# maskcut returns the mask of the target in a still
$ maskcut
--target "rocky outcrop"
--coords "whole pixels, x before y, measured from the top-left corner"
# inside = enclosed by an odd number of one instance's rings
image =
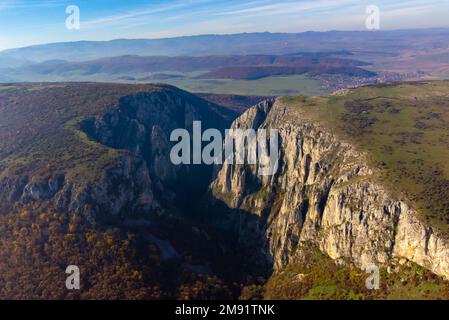
[[[218,128],[223,130],[230,122],[221,116],[226,111],[199,98],[172,87],[168,87],[160,90],[139,93],[122,97],[111,111],[102,115],[85,119],[79,123],[79,128],[91,141],[86,142],[97,144],[99,148],[109,147],[112,153],[110,162],[99,167],[97,172],[88,172],[90,178],[83,174],[77,179],[70,173],[70,162],[66,172],[46,177],[26,174],[25,170],[13,172],[3,171],[0,180],[0,202],[6,212],[12,206],[21,206],[36,203],[41,206],[47,205],[59,211],[85,215],[93,219],[97,216],[119,217],[124,215],[179,214],[186,200],[192,203],[192,199],[201,198],[212,178],[213,168],[205,166],[176,166],[169,160],[170,150],[174,142],[170,142],[170,135],[173,130],[181,128],[191,131],[193,121],[201,121],[203,128]],[[183,190],[186,185],[190,187]],[[95,167],[95,163],[89,170]]]
[[[255,165],[225,165],[220,168],[210,188],[212,197],[211,203],[222,202],[230,209],[224,220],[241,220],[242,211],[258,220],[251,227],[237,228],[241,239],[262,239],[261,247],[265,248],[265,254],[277,270],[300,256],[302,243],[311,242],[335,260],[348,260],[363,269],[371,264],[385,265],[395,257],[403,257],[429,269],[439,275],[449,277],[449,242],[430,227],[421,222],[416,211],[402,197],[393,195],[375,179],[376,172],[367,165],[366,155],[350,144],[339,139],[334,133],[318,124],[304,119],[295,107],[284,105],[279,99],[274,102],[266,102],[254,107],[234,122],[233,128],[266,128],[279,129],[280,140],[279,159],[279,169],[275,175],[259,177]],[[260,237],[254,236],[255,231]],[[232,225],[237,223],[227,222]]]
[[[116,159],[114,163],[96,183],[76,185],[69,180],[61,191],[55,197],[56,208],[60,211],[67,211],[86,215],[93,214],[111,218],[127,215],[151,213],[159,209],[160,206],[153,193],[153,183],[145,163],[142,159],[132,156],[123,156]]]
[[[403,209],[397,229],[396,242],[394,253],[400,257],[404,257],[421,265],[438,274],[449,278],[449,240],[433,230],[431,227],[427,226],[418,219],[415,211],[403,204]]]

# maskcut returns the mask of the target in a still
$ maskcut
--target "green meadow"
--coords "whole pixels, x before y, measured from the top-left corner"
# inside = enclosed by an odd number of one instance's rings
[[[378,169],[375,178],[385,185],[391,192],[404,197],[419,211],[423,219],[442,232],[449,234],[449,81],[430,81],[418,83],[407,83],[396,85],[387,85],[354,89],[343,95],[326,97],[314,97],[284,98],[284,102],[298,107],[305,117],[325,125],[344,139],[353,143],[359,148],[367,152],[372,166]]]
[[[188,78],[165,80],[164,82],[188,91],[202,93],[228,94],[274,96],[315,95],[325,94],[319,81],[303,75],[296,76],[277,76],[269,77],[257,80],[227,80],[223,79],[209,80]]]

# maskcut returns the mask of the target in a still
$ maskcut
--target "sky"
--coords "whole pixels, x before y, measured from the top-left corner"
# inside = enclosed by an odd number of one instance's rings
[[[380,9],[380,30],[449,27],[449,0],[267,0],[107,0],[0,0],[0,50],[44,43],[86,40],[108,40],[122,38],[157,38],[204,34],[224,34],[246,32],[294,32],[340,30],[366,30],[365,22],[368,15],[366,11],[367,6],[374,5]],[[70,5],[78,6],[80,14],[80,29],[70,29],[66,28],[66,20],[69,16],[65,10]]]

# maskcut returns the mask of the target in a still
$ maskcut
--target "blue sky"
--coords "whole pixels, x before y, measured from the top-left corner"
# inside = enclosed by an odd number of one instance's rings
[[[395,29],[441,27],[449,27],[449,0],[277,0],[156,0],[152,1],[134,0],[0,0],[0,50],[42,43],[84,40],[107,40],[119,38],[154,38],[204,34],[219,34],[262,31],[279,32],[290,32],[338,30],[361,30],[365,29],[366,9],[367,5],[377,5],[381,10],[381,29]],[[80,8],[81,30],[67,30],[65,26],[66,15],[65,10],[68,5],[76,5]]]

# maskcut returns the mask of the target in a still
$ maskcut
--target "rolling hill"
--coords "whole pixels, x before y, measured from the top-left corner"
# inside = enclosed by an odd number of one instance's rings
[[[353,52],[364,52],[383,56],[394,55],[406,50],[412,50],[416,52],[433,48],[447,48],[447,39],[449,31],[445,29],[418,29],[416,30],[402,30],[371,32],[357,31],[339,31],[292,33],[248,33],[224,35],[206,35],[160,39],[120,39],[109,41],[86,41],[46,44],[7,50],[0,52],[0,59],[13,58],[17,60],[40,62],[50,60],[61,59],[71,61],[82,61],[108,57],[127,55],[156,56],[193,56],[226,55],[272,54],[279,55],[303,52],[320,52],[327,51],[344,53]]]
[[[258,67],[267,71],[258,78],[272,75],[295,74],[300,74],[308,72],[324,74],[331,73],[358,75],[373,74],[360,68],[369,64],[360,61],[333,57],[287,56],[261,55],[248,55],[244,56],[216,56],[194,57],[158,57],[124,56],[80,62],[71,62],[60,60],[53,60],[35,64],[31,64],[20,68],[4,69],[3,74],[21,80],[54,77],[92,76],[99,75],[110,76],[123,75],[134,76],[136,80],[151,80],[150,76],[156,73],[155,79],[159,79],[157,74],[163,72],[174,72],[183,73],[212,71],[202,77],[210,77],[214,75],[218,78],[225,78],[232,77],[232,73],[235,68],[253,68]],[[237,69],[234,78],[241,78]],[[151,75],[144,78],[144,74]],[[223,70],[228,71],[225,75]]]

